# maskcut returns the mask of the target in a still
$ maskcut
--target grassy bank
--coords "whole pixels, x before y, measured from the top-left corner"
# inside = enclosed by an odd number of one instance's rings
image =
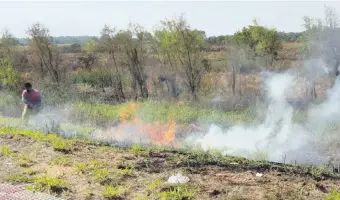
[[[205,153],[193,150],[176,150],[165,147],[148,147],[132,146],[128,148],[122,148],[96,145],[91,141],[80,139],[67,139],[61,138],[54,134],[44,134],[40,132],[0,127],[0,167],[4,170],[0,170],[0,181],[24,185],[30,190],[49,193],[67,199],[134,199],[138,200],[151,199],[203,199],[269,199],[333,199],[338,196],[339,182],[338,177],[326,168],[305,167],[288,165],[280,165],[264,161],[252,161],[236,157],[224,156],[215,152]],[[185,184],[167,184],[168,177],[180,173],[189,177],[190,181]],[[256,173],[262,173],[260,178]],[[254,191],[258,194],[255,198]],[[10,163],[11,167],[6,166]]]

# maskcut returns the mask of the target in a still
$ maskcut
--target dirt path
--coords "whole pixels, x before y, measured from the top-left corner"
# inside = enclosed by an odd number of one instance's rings
[[[25,189],[23,186],[17,186],[9,184],[4,183],[0,184],[0,200],[63,200],[47,194],[34,192],[35,193]]]

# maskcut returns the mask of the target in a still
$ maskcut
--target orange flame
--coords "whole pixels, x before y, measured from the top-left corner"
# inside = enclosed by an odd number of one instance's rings
[[[160,124],[159,122],[151,123],[146,123],[142,120],[136,117],[137,104],[133,102],[134,103],[129,103],[127,107],[124,107],[120,109],[119,114],[120,118],[120,122],[126,125],[130,123],[132,123],[137,126],[137,127],[141,132],[139,133],[145,136],[149,139],[150,139],[151,143],[157,145],[168,145],[172,143],[175,139],[176,124],[175,120],[169,118],[168,124],[166,125]]]
[[[125,107],[121,108],[119,112],[120,120],[121,123],[126,123],[131,121],[135,121],[136,117],[137,104],[133,102],[129,103],[127,107]]]
[[[175,140],[175,136],[176,124],[174,120],[170,118],[167,126],[159,124],[159,122],[157,122],[154,124],[147,124],[142,127],[142,131],[147,134],[153,144],[160,145],[168,145],[174,141]]]

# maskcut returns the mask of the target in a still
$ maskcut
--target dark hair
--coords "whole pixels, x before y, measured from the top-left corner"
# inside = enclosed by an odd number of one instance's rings
[[[24,86],[27,90],[28,89],[32,88],[32,84],[28,82],[29,83],[25,83]]]

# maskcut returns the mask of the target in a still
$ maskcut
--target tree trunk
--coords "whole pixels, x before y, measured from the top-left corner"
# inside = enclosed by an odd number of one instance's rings
[[[236,93],[236,75],[235,68],[233,65],[232,70],[232,82],[231,86],[232,84],[232,90],[234,96]]]
[[[312,98],[315,99],[316,99],[317,96],[316,91],[315,85],[315,81],[314,80],[311,84],[311,93],[310,93]]]

